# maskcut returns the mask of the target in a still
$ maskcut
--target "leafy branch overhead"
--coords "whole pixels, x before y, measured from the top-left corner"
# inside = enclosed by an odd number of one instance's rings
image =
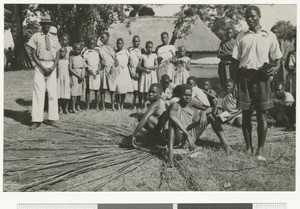
[[[179,17],[174,23],[174,31],[179,33],[175,37],[179,39],[184,37],[190,33],[191,24],[195,23],[195,19],[199,17],[202,21],[206,23],[211,30],[222,40],[224,36],[227,27],[235,27],[240,24],[240,21],[244,19],[243,15],[245,10],[249,5],[243,4],[245,5],[216,5],[193,4],[189,5],[182,5],[181,10],[175,15]]]

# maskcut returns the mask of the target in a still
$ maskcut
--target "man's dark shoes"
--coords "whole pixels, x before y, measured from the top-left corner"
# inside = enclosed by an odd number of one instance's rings
[[[57,127],[57,125],[56,121],[52,120],[48,120],[44,121],[44,124],[51,126]]]
[[[32,130],[36,129],[41,126],[41,122],[35,122],[31,125],[30,130]]]

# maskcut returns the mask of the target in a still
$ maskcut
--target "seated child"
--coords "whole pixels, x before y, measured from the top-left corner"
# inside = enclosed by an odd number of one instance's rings
[[[163,75],[162,76],[160,81],[161,87],[162,85],[163,91],[161,96],[165,101],[167,106],[169,106],[170,103],[169,103],[173,95],[173,91],[176,86],[172,81],[169,76],[170,75],[165,74]]]
[[[217,93],[212,89],[211,84],[209,80],[205,80],[204,83],[204,88],[203,86],[204,93],[205,93],[209,96],[207,97],[211,97],[216,98],[217,97]]]
[[[231,125],[238,127],[241,127],[242,125],[242,110],[237,108],[237,102],[236,93],[234,89],[234,83],[233,79],[228,79],[225,83],[225,87],[226,91],[222,93],[220,98],[221,100],[220,104],[223,111],[223,112],[218,115],[222,122],[227,122]]]
[[[284,84],[281,82],[276,85],[275,93],[273,93],[273,100],[274,106],[272,109],[268,110],[268,112],[275,120],[277,124],[278,125],[285,126],[287,131],[295,130],[296,106],[295,101],[293,95],[289,92],[284,91]]]
[[[231,150],[227,142],[225,134],[222,127],[221,122],[219,119],[218,121],[215,114],[217,107],[217,103],[215,98],[213,103],[210,103],[207,97],[203,91],[199,88],[196,86],[195,77],[192,76],[188,78],[188,84],[192,86],[194,92],[194,90],[196,90],[195,97],[196,101],[205,107],[205,111],[202,110],[200,113],[200,128],[198,125],[197,134],[197,138],[200,137],[206,128],[206,126],[210,123],[214,131],[220,140],[225,150],[226,150],[229,154]],[[192,99],[194,93],[192,91]]]
[[[145,113],[139,122],[139,123],[135,129],[131,137],[132,146],[136,148],[141,146],[137,144],[136,140],[136,136],[142,128],[144,128],[153,134],[153,138],[162,140],[162,134],[163,128],[167,118],[166,115],[167,112],[164,100],[160,97],[163,91],[161,85],[157,83],[155,83],[150,86],[149,91],[149,96],[148,100],[150,101],[150,105],[148,110]]]
[[[226,151],[228,152],[231,150],[226,140],[225,135],[222,129],[221,124],[217,122],[211,113],[213,109],[202,104],[194,98],[192,98],[192,86],[187,84],[183,85],[178,85],[174,91],[179,95],[179,100],[172,102],[170,106],[169,113],[169,133],[168,137],[169,141],[169,152],[168,165],[172,167],[173,165],[173,149],[175,142],[179,143],[183,146],[186,140],[187,140],[192,151],[195,147],[195,143],[197,135],[195,127],[200,126],[200,136],[206,128],[207,122],[211,123],[213,129],[221,141]],[[199,110],[201,110],[199,114]]]

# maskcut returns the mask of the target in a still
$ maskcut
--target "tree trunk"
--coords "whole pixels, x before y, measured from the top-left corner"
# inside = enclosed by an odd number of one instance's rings
[[[13,67],[17,68],[24,67],[32,67],[32,65],[29,58],[24,46],[25,42],[25,39],[23,35],[23,25],[22,27],[23,20],[22,15],[23,17],[23,9],[24,5],[20,4],[15,4],[13,5],[14,9],[14,16],[16,24],[16,31],[15,52],[15,59],[13,63]]]

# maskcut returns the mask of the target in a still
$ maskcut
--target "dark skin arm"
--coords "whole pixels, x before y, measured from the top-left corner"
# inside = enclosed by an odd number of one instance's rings
[[[204,128],[203,129],[207,126],[207,115],[213,112],[213,108],[212,107],[208,107],[204,105],[201,104],[201,103],[194,99],[192,99],[189,103],[188,105],[191,107],[201,110],[200,115],[200,128]],[[188,127],[188,131],[195,127],[198,123],[199,122],[196,122],[194,123]]]
[[[273,76],[276,75],[280,67],[280,59],[277,59],[272,62],[276,65],[275,66],[266,71],[264,71],[265,74],[269,76]]]
[[[131,137],[132,146],[135,147],[136,147],[136,138],[135,138],[137,134],[146,124],[148,120],[154,113],[159,107],[159,103],[157,102],[155,102],[151,104],[148,110],[143,116],[141,120],[135,129]]]
[[[146,68],[141,66],[142,64],[142,60],[139,61],[138,65],[138,69],[140,69],[140,71],[145,72],[148,74],[152,71],[150,70],[156,70],[158,67],[158,63],[156,58],[154,61],[154,66],[151,66]]]
[[[188,132],[183,126],[178,116],[178,112],[179,104],[177,103],[172,103],[170,107],[169,116],[170,114],[170,120],[172,120],[172,121],[183,133],[187,138],[187,139],[189,143],[190,147],[194,147],[194,144],[191,137]]]
[[[32,48],[32,57],[34,62],[35,62],[38,67],[40,67],[43,72],[43,73],[45,76],[49,76],[52,72],[50,68],[48,68],[44,67],[38,58],[37,53],[37,51],[36,50]]]
[[[77,77],[79,82],[81,82],[83,79],[80,75],[73,70],[72,65],[72,55],[69,59],[70,63],[69,61],[70,65],[69,63],[69,69],[70,75],[73,75]]]

